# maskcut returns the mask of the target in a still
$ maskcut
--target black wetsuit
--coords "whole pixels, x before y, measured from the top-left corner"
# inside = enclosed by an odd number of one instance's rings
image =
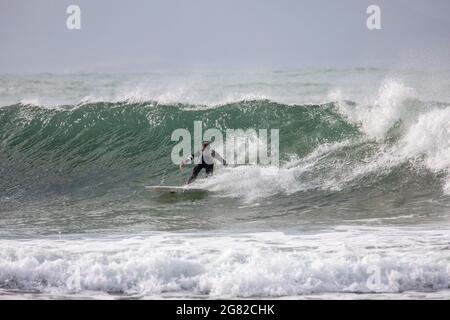
[[[205,169],[206,173],[207,176],[211,176],[213,173],[214,166],[214,162],[213,161],[209,161],[210,163],[204,159],[203,152],[205,150],[203,150],[196,153],[191,155],[188,159],[192,160],[197,156],[199,152],[201,152],[201,159],[200,163],[196,165],[193,169],[192,175],[189,178],[187,183],[189,184],[195,181],[198,175],[202,169]],[[226,165],[226,161],[221,157],[219,153],[215,152],[215,150],[211,150],[210,155],[211,153],[211,157],[217,159],[223,163],[223,165]]]

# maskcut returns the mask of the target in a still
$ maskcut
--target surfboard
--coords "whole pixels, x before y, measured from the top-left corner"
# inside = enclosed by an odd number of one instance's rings
[[[160,193],[170,193],[174,194],[181,193],[191,193],[196,194],[203,193],[203,194],[208,192],[208,190],[200,188],[194,188],[186,186],[145,186],[146,189],[153,192]]]

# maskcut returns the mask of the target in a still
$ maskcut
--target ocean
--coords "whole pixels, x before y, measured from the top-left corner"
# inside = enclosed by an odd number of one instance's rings
[[[186,72],[182,71],[127,74],[0,74],[0,298],[47,299],[59,298],[132,299],[182,298],[203,299],[233,298],[306,299],[450,299],[450,89],[450,70],[396,70],[359,68],[336,70]],[[202,121],[205,128],[230,129],[279,129],[279,169],[261,165],[216,165],[214,176],[196,181],[193,185],[212,191],[207,195],[157,195],[145,189],[145,185],[184,185],[193,166],[181,170],[171,161],[172,131],[181,128],[193,131],[194,121]]]

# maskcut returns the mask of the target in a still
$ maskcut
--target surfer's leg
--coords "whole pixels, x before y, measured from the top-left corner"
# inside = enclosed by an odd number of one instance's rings
[[[188,180],[187,184],[189,184],[195,181],[199,173],[203,167],[203,165],[201,164],[196,165],[193,169],[193,170],[192,174]]]
[[[214,166],[212,163],[211,165],[206,165],[205,167],[207,177],[208,176],[212,176],[213,174],[213,170]]]

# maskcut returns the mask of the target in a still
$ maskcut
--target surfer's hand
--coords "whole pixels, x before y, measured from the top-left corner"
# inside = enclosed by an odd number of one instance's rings
[[[182,169],[185,165],[184,161],[180,161],[180,163],[179,168]]]

